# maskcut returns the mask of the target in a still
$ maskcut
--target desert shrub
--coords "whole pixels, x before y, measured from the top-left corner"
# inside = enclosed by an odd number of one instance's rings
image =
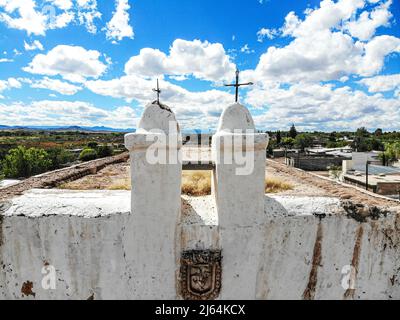
[[[128,178],[112,180],[114,181],[112,183],[108,188],[108,190],[131,190],[131,183],[130,178],[126,177]]]
[[[400,142],[396,142],[394,143],[389,143],[385,144],[385,150],[384,154],[387,160],[388,159],[390,161],[397,161],[400,157]]]
[[[63,165],[74,161],[75,160],[75,156],[70,152],[62,148],[52,148],[47,150],[47,152],[52,163],[51,168],[53,170],[60,168]]]
[[[184,171],[182,178],[182,194],[194,196],[205,196],[211,194],[211,172],[207,171]]]
[[[109,146],[99,146],[97,149],[97,153],[99,158],[101,158],[108,157],[113,155],[113,148]]]
[[[333,179],[340,180],[343,171],[342,166],[332,165],[327,167],[328,170],[330,175]]]
[[[22,146],[20,146],[14,149],[11,149],[2,162],[2,170],[4,175],[9,178],[13,178],[28,177],[42,173],[47,171],[51,167],[52,163],[47,152],[45,150],[36,148],[30,148],[28,149]]]
[[[93,149],[97,149],[98,145],[98,143],[96,142],[89,142],[87,145],[88,148]]]
[[[311,135],[303,133],[304,134],[301,134],[297,135],[294,141],[294,145],[299,148],[303,151],[305,150],[305,148],[311,147],[313,143],[313,139]]]
[[[288,148],[292,148],[294,144],[295,140],[294,139],[290,137],[285,137],[287,138],[283,138],[281,143],[284,147]]]
[[[207,171],[184,171],[182,179],[182,194],[193,196],[205,196],[211,194],[211,172]],[[286,191],[293,190],[293,185],[277,178],[266,178],[266,193],[277,193]]]
[[[97,154],[96,150],[90,148],[86,148],[80,153],[79,158],[79,160],[84,161],[88,161],[95,160],[97,158]]]
[[[293,186],[291,184],[277,178],[267,178],[266,181],[266,190],[265,188],[266,193],[277,193],[285,191],[293,190]]]

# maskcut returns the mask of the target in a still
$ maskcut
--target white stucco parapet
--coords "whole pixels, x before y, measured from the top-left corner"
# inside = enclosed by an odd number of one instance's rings
[[[32,190],[0,204],[0,299],[78,299],[133,299],[137,296],[133,271],[136,261],[129,255],[135,244],[124,239],[132,237],[127,225],[136,212],[130,212],[129,191],[103,191]],[[265,238],[259,240],[265,242],[257,270],[257,299],[304,299],[304,293],[312,292],[312,298],[342,300],[346,296],[354,300],[387,299],[400,299],[400,284],[397,280],[400,249],[397,237],[390,237],[386,235],[396,235],[400,221],[398,214],[389,214],[379,219],[362,223],[347,217],[340,200],[334,197],[280,196],[265,196],[265,203],[267,220]],[[221,249],[217,214],[213,197],[190,197],[184,196],[180,223],[182,231],[180,239],[183,250]],[[356,285],[352,292],[343,288],[343,268],[355,261],[355,256],[357,261]],[[44,279],[53,279],[55,285],[52,290]],[[233,296],[242,297],[240,287]],[[315,217],[322,213],[326,214],[325,218]],[[224,277],[223,284],[227,281],[236,282]],[[243,254],[243,262],[250,257]],[[161,282],[158,289],[163,290]],[[314,250],[318,244],[320,250]]]
[[[132,215],[126,228],[129,233],[125,240],[133,250],[126,253],[126,259],[132,262],[133,267],[134,299],[176,299],[176,275],[178,271],[179,251],[176,247],[176,229],[180,218],[181,202],[181,184],[182,166],[178,159],[178,155],[181,144],[181,140],[178,123],[173,112],[166,106],[155,102],[147,106],[142,116],[137,132],[125,136],[125,144],[130,153],[132,186],[131,199]],[[165,161],[153,162],[149,157],[167,149]],[[149,150],[157,143],[156,150]]]
[[[223,113],[221,117],[218,131],[213,138],[213,155],[216,162],[216,168],[214,174],[213,185],[218,215],[223,258],[222,263],[223,282],[220,299],[256,299],[257,270],[262,250],[265,230],[266,217],[264,213],[265,183],[265,172],[266,150],[268,142],[268,135],[256,132],[254,122],[250,113],[245,107],[239,104],[235,104],[228,107]]]

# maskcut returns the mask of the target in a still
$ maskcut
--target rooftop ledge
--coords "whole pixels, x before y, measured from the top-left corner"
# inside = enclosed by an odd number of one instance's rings
[[[122,214],[130,214],[131,191],[108,191],[104,190],[94,191],[79,191],[48,189],[33,189],[0,204],[0,214],[7,217],[20,216],[34,218],[50,216],[67,216],[87,218],[96,218]],[[323,215],[331,215],[344,213],[340,199],[335,197],[317,197],[295,196],[269,195],[265,197],[266,208],[270,208],[264,213],[269,217],[285,217]],[[184,223],[193,224],[218,225],[218,220],[213,196],[199,197],[182,196],[182,217]]]

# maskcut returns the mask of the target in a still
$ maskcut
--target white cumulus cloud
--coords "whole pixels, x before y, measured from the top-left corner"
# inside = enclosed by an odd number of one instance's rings
[[[359,81],[359,83],[368,87],[369,92],[373,93],[380,92],[385,92],[400,89],[400,74],[395,74],[391,75],[385,75],[377,76],[369,78],[365,78]]]
[[[57,92],[63,95],[73,95],[77,93],[79,91],[83,88],[66,82],[55,79],[51,79],[47,77],[44,77],[43,79],[32,81],[31,87],[34,88],[45,89]]]
[[[25,30],[28,34],[44,35],[47,28],[47,23],[48,17],[40,12],[37,7],[36,2],[32,0],[2,0],[0,3],[0,9],[4,9],[0,13],[0,21],[4,22],[8,27],[21,30]]]
[[[41,50],[40,51],[44,50],[44,48],[40,41],[36,40],[35,40],[30,44],[25,41],[24,42],[24,49],[27,51]]]
[[[128,11],[130,7],[128,0],[116,0],[116,9],[111,20],[107,24],[105,29],[106,31],[106,35],[107,39],[111,39],[113,40],[120,41],[124,38],[134,38],[134,33],[133,29],[129,24],[129,20],[130,20]]]
[[[257,36],[258,42],[263,42],[265,38],[267,38],[271,40],[275,38],[275,37],[279,35],[279,30],[275,29],[263,28],[257,32]]]
[[[312,10],[307,10],[304,20],[299,19],[294,12],[289,13],[281,30],[283,35],[290,36],[294,38],[289,44],[283,47],[271,46],[260,58],[254,77],[262,80],[273,79],[291,83],[299,81],[322,81],[337,80],[350,75],[371,76],[377,74],[382,70],[385,58],[390,54],[400,52],[400,39],[393,36],[383,35],[373,37],[367,41],[360,41],[352,37],[343,27],[365,4],[365,0],[340,0],[336,2],[329,0],[322,0],[319,8]],[[371,17],[376,12],[388,9],[390,1],[372,10]],[[372,36],[372,31],[368,33]]]
[[[389,130],[398,130],[398,124],[400,120],[400,100],[393,98],[385,98],[381,94],[369,95],[359,90],[354,90],[349,87],[338,87],[328,84],[314,84],[299,83],[284,89],[278,85],[274,86],[258,87],[249,92],[246,102],[264,111],[255,116],[255,120],[258,126],[272,130],[288,128],[293,122],[301,130],[324,130],[328,131],[337,130],[353,130],[358,127],[365,127],[372,130],[380,127]]]
[[[82,126],[105,126],[119,128],[130,128],[134,127],[137,121],[137,116],[135,112],[131,107],[125,106],[117,106],[110,109],[106,109],[95,106],[90,103],[79,101],[60,101],[43,100],[30,103],[15,102],[11,104],[0,104],[0,123],[8,125],[48,125],[70,126],[71,124]]]
[[[14,88],[21,88],[22,84],[21,83],[18,79],[13,78],[9,78],[6,80],[0,80],[0,93],[4,92],[2,91],[8,90]]]
[[[345,29],[347,29],[353,37],[355,37],[361,40],[369,40],[375,33],[377,28],[381,26],[388,26],[389,22],[392,17],[392,14],[389,10],[393,0],[389,0],[375,8],[371,12],[365,11],[362,12],[357,20],[353,21],[348,21],[345,25]]]
[[[192,75],[198,79],[213,81],[221,81],[225,79],[231,79],[234,74],[235,68],[235,64],[231,62],[230,58],[226,53],[222,44],[218,43],[210,43],[207,41],[203,42],[199,40],[189,41],[178,39],[173,42],[168,55],[156,49],[146,48],[142,49],[139,55],[133,57],[126,63],[125,70],[126,74],[130,75],[134,74],[148,77],[166,75],[178,76],[183,75]]]
[[[34,57],[27,67],[23,68],[24,71],[34,74],[46,75],[51,76],[60,75],[65,79],[74,82],[83,82],[87,78],[98,78],[106,71],[107,67],[100,59],[100,52],[93,50],[86,50],[85,48],[78,46],[58,45],[46,54],[39,54]]]
[[[208,128],[215,128],[219,117],[224,107],[232,103],[234,100],[233,96],[227,92],[218,90],[211,90],[199,92],[192,92],[179,86],[170,83],[166,81],[161,81],[160,84],[162,92],[161,97],[162,102],[167,104],[173,109],[181,123],[182,127],[207,129]],[[133,100],[138,101],[143,108],[147,103],[155,100],[155,96],[152,90],[155,86],[155,81],[151,79],[146,79],[134,75],[130,75],[110,80],[95,80],[86,82],[87,88],[97,94],[117,98],[121,98],[125,99],[129,102]]]

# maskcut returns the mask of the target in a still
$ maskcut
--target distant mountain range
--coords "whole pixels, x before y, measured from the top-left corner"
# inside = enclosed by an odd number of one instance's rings
[[[94,132],[134,132],[137,130],[133,128],[125,129],[119,129],[102,126],[87,127],[83,126],[10,126],[0,125],[0,130],[32,130],[57,131],[71,131]]]
[[[41,131],[39,130],[46,131],[70,131],[93,132],[116,132],[116,133],[120,132],[125,133],[136,132],[135,128],[122,129],[118,129],[109,127],[101,126],[88,127],[84,126],[12,126],[0,125],[0,130],[28,130]],[[194,129],[190,130],[183,130],[182,134],[201,134],[199,133],[208,134],[212,132],[209,130]]]

